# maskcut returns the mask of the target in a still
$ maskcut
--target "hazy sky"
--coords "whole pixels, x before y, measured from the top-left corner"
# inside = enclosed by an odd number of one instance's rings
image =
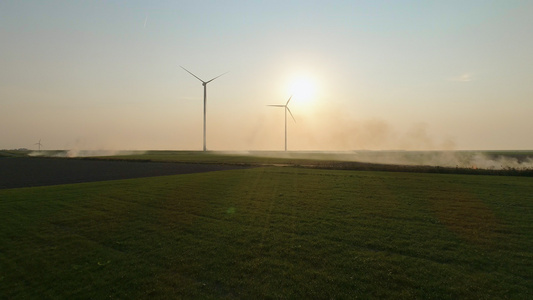
[[[25,148],[35,149],[40,138],[44,149],[126,149],[131,150],[164,149],[189,150],[202,148],[203,87],[199,81],[178,66],[183,66],[206,81],[225,72],[230,72],[208,84],[207,148],[211,150],[282,150],[284,141],[284,109],[265,105],[284,104],[294,92],[290,107],[297,122],[288,122],[290,150],[404,149],[409,150],[533,149],[533,1],[490,0],[480,1],[201,1],[22,1],[1,0],[0,8],[0,149]]]

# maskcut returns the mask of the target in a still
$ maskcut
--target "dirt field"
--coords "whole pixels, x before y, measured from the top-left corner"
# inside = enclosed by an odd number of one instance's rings
[[[146,177],[206,172],[243,168],[245,167],[230,165],[196,164],[118,161],[108,161],[92,160],[45,158],[34,158],[22,157],[20,158],[0,158],[0,189],[78,183],[85,182],[100,181]]]

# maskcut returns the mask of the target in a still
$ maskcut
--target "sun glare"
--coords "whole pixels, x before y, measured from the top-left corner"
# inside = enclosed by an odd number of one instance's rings
[[[300,76],[293,79],[290,85],[290,92],[297,101],[308,102],[313,101],[316,93],[316,84],[311,78],[307,77]]]

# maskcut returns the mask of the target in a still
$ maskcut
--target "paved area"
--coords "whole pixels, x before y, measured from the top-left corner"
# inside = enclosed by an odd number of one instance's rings
[[[0,158],[0,189],[77,183],[146,177],[194,173],[247,168],[243,166],[225,165],[203,164],[190,164],[155,162],[115,161],[73,159],[45,158]]]

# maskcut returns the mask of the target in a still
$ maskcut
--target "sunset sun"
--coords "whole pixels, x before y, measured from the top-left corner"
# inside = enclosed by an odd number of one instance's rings
[[[290,94],[294,96],[295,100],[303,102],[312,102],[316,95],[316,82],[311,78],[307,76],[298,76],[293,79],[290,84],[289,88]]]

